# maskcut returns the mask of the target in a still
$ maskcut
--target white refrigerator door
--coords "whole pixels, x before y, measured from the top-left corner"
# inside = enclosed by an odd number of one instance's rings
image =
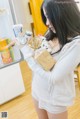
[[[13,30],[12,29],[13,21],[10,9],[9,2],[8,0],[0,0],[0,11],[3,9],[5,9],[5,12],[1,12],[3,13],[0,12],[0,34],[0,38],[6,37],[10,38],[14,38]]]

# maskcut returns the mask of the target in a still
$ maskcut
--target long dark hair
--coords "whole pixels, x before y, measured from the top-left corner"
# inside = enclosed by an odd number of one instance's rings
[[[48,40],[49,42],[49,38],[56,37],[59,39],[59,43],[60,43],[62,47],[68,42],[68,37],[71,37],[72,38],[80,34],[80,13],[78,8],[77,5],[74,0],[44,0],[44,2],[42,4],[41,9],[41,13],[42,19],[45,25],[46,25],[46,18],[43,11],[43,6],[46,11],[46,15],[47,13],[48,18],[54,27],[56,31],[56,34],[52,33],[49,29],[49,33],[47,34]],[[50,40],[52,40],[51,38]]]
[[[56,33],[52,33],[54,32],[50,29],[48,29],[44,35],[45,36],[47,41],[53,40],[54,37],[57,37]]]

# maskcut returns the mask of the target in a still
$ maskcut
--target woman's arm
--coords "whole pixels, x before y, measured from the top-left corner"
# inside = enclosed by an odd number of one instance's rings
[[[52,71],[48,71],[48,72],[44,70],[43,70],[41,66],[38,65],[40,64],[37,64],[35,60],[31,57],[26,59],[26,60],[28,64],[32,70],[34,72],[40,75],[41,77],[46,79],[50,81],[49,82],[53,83],[53,84],[62,80],[65,79],[66,75],[73,71],[78,64],[79,64],[80,60],[80,41],[76,42],[73,46],[71,46],[67,52],[64,56],[61,56],[63,57],[59,60],[58,61],[54,67]],[[25,55],[24,52],[23,54]]]

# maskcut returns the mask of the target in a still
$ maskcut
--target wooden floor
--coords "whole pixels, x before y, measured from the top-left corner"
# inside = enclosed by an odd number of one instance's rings
[[[26,91],[25,93],[18,97],[0,106],[0,113],[1,111],[5,112],[3,111],[8,111],[8,119],[38,119],[36,112],[34,108],[34,107],[31,96],[31,70],[29,69],[27,64],[25,63],[27,62],[21,62],[20,65],[21,69],[24,82]],[[80,92],[78,88],[78,85],[76,88],[77,95],[75,101],[75,103],[72,107],[68,108],[69,118],[67,119],[80,119]],[[1,117],[0,119],[2,119]],[[4,119],[6,119],[5,117]]]

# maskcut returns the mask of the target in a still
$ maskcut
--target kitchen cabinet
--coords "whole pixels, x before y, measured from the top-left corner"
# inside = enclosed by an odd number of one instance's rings
[[[15,63],[15,64],[5,67],[1,69],[0,70],[0,105],[3,104],[8,101],[20,95],[25,92],[25,89],[23,81],[21,72],[20,68],[19,63]]]

